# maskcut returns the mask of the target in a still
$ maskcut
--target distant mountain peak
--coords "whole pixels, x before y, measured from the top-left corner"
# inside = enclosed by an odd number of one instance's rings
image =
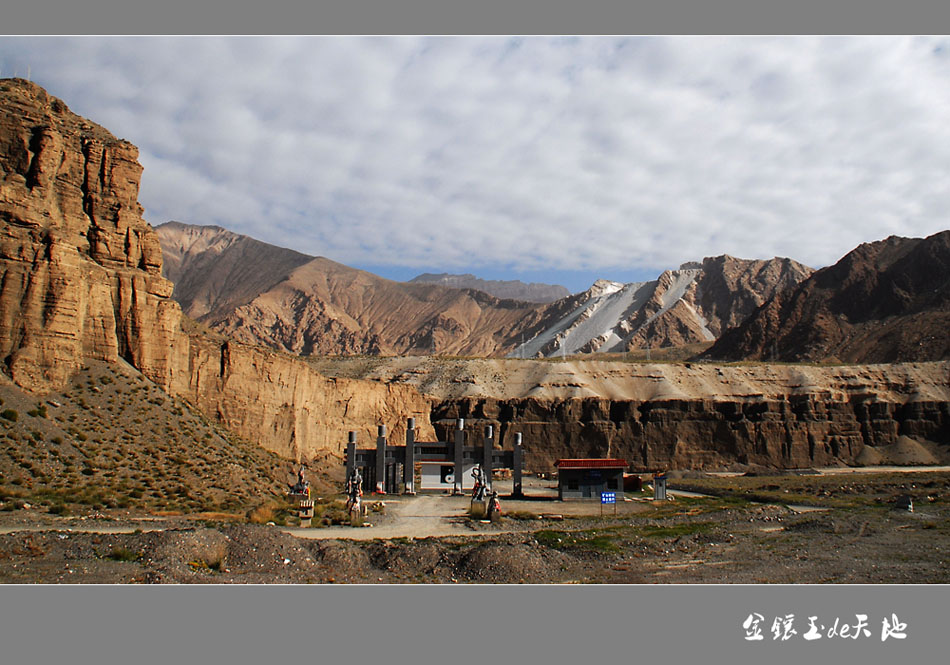
[[[539,283],[526,283],[519,280],[487,280],[481,279],[470,273],[462,274],[440,273],[424,273],[412,279],[409,283],[430,283],[453,288],[466,288],[478,290],[503,300],[517,300],[536,303],[549,303],[571,295],[569,290],[562,286]]]

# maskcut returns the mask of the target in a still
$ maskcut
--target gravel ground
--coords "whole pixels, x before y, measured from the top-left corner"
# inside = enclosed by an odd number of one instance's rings
[[[555,503],[490,524],[477,522],[463,535],[355,540],[347,538],[298,538],[277,526],[191,520],[185,517],[138,520],[126,514],[69,520],[24,509],[1,514],[0,527],[37,529],[0,534],[0,583],[25,583],[541,583],[950,583],[950,502],[944,499],[950,473],[899,477],[865,476],[860,482],[877,501],[838,502],[826,510],[798,512],[784,505],[749,502],[738,496],[680,499],[662,503],[640,503],[641,511],[600,516],[596,504],[569,504],[587,506],[588,516],[564,514],[562,520],[540,519]],[[914,511],[897,510],[892,499],[909,487],[927,487],[915,495]],[[755,478],[766,488],[780,480]],[[817,496],[828,490],[828,478],[823,478]],[[395,511],[380,521],[399,522]],[[125,531],[108,533],[83,532],[79,529]],[[852,487],[855,479],[842,477],[845,487]],[[361,535],[374,529],[350,529]]]

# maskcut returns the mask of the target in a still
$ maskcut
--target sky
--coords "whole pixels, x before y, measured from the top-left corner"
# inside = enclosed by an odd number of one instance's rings
[[[743,258],[787,256],[816,268],[829,265],[859,244],[895,235],[922,237],[950,227],[950,39],[938,37],[268,37],[0,37],[0,77],[29,77],[80,114],[139,146],[143,172],[140,196],[148,223],[215,224],[260,240],[404,280],[422,272],[470,272],[484,278],[558,283],[580,292],[599,277],[623,282],[655,278],[661,270],[724,253]]]

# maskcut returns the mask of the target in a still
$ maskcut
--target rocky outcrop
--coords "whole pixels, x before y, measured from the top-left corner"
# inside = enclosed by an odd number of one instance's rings
[[[441,430],[448,428],[457,416],[474,426],[495,424],[506,447],[513,444],[505,439],[507,432],[522,432],[527,466],[531,471],[553,471],[553,462],[560,458],[609,457],[626,459],[632,467],[644,470],[669,469],[725,469],[745,464],[777,468],[801,468],[856,464],[866,446],[880,447],[895,444],[901,435],[921,440],[950,442],[950,402],[892,403],[860,395],[844,401],[833,401],[814,395],[791,395],[786,398],[745,401],[689,400],[621,401],[596,398],[561,400],[505,400],[466,398],[438,402],[431,416]]]
[[[376,424],[386,424],[393,442],[404,442],[407,418],[415,417],[418,439],[431,439],[435,434],[429,423],[430,402],[412,387],[324,376],[300,360],[230,341],[216,341],[199,337],[192,340],[188,382],[172,386],[172,392],[185,397],[203,412],[214,418],[236,433],[288,458],[310,460],[323,457],[328,453],[340,457],[345,449],[348,431],[357,431],[358,441],[370,448],[376,442]]]
[[[832,266],[818,271],[794,289],[778,294],[740,326],[724,336],[702,356],[709,359],[733,360],[840,361],[866,363],[936,360],[950,358],[950,246],[950,230],[922,239],[891,237],[881,241],[861,245]]]
[[[29,81],[0,80],[0,323],[0,347],[4,370],[19,387],[41,392],[60,387],[88,361],[127,362],[170,393],[184,397],[244,437],[290,458],[309,459],[343,450],[348,429],[374,435],[376,423],[387,423],[398,436],[407,416],[415,416],[422,436],[431,436],[427,418],[429,402],[411,387],[326,378],[300,360],[183,330],[180,306],[172,299],[173,284],[162,276],[162,253],[155,231],[144,221],[137,197],[141,170],[135,147],[69,111],[65,104]]]
[[[141,216],[142,209],[137,200],[140,169],[136,147],[70,112],[64,103],[28,81],[7,79],[0,82],[0,260],[3,274],[0,290],[0,350],[5,370],[21,386],[38,390],[61,384],[87,360],[128,361],[164,385],[171,382],[184,360],[177,305],[171,299],[173,284],[161,276],[161,251],[157,238]]]
[[[478,278],[473,274],[425,273],[411,279],[409,283],[428,283],[460,289],[475,289],[501,299],[508,299],[539,303],[547,303],[562,299],[572,294],[564,286],[539,283],[525,283],[519,280],[486,280]]]

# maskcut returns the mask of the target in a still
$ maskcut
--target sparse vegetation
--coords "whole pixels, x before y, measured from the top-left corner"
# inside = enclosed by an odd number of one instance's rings
[[[114,548],[109,555],[108,558],[116,561],[131,562],[139,560],[142,556],[141,553],[136,552],[128,548],[119,546]]]

